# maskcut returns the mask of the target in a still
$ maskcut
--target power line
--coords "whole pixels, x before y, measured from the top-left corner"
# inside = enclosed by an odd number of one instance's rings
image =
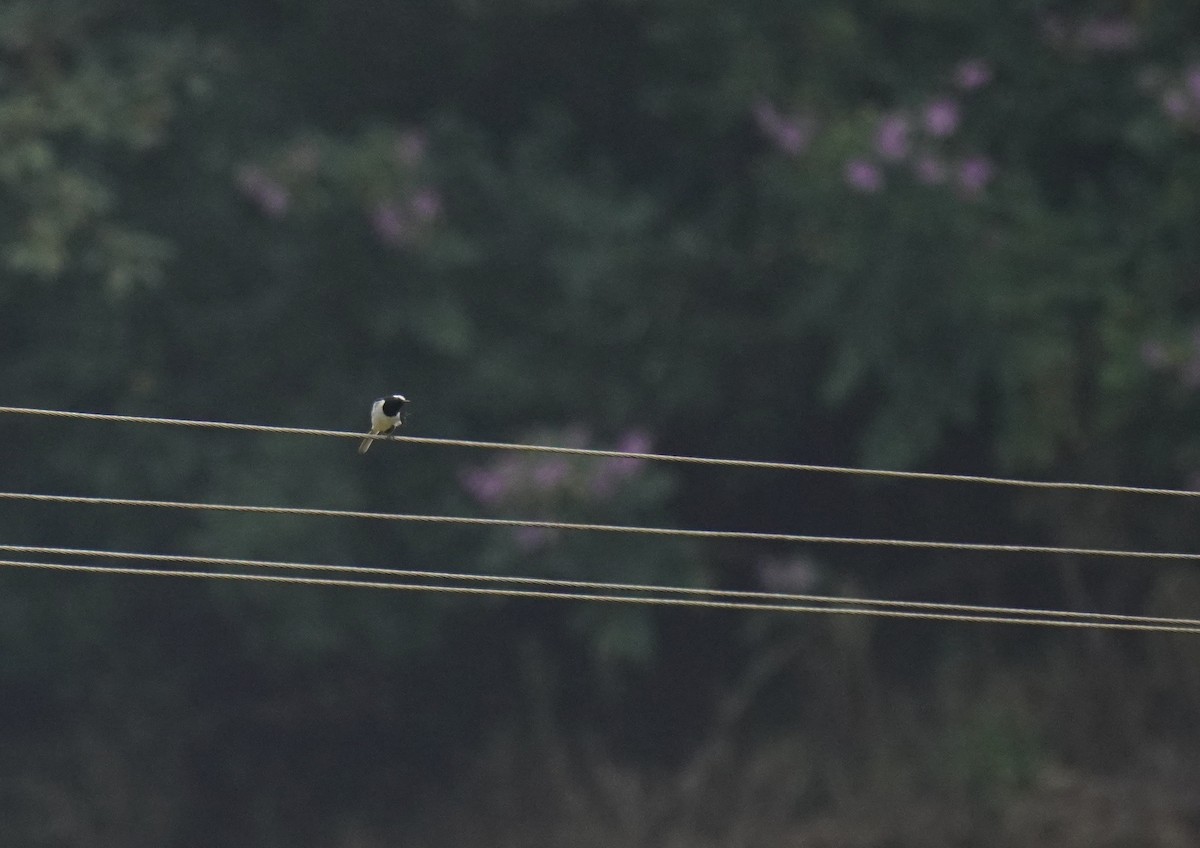
[[[645,597],[623,594],[605,594],[582,592],[548,592],[543,590],[502,588],[486,586],[459,586],[244,573],[157,569],[10,560],[0,560],[0,566],[61,571],[136,576],[162,576],[229,580],[266,583],[458,594],[467,595],[583,601],[784,613],[818,613],[906,619],[1132,631],[1200,634],[1200,620],[1178,625],[1157,624],[1138,621],[1105,621],[1079,620],[1054,617],[1019,617],[927,611],[830,606],[806,604],[753,603],[693,598],[663,597]]]
[[[1023,545],[839,536],[727,530],[689,529],[501,518],[412,514],[313,508],[220,504],[158,500],[0,492],[0,499],[85,505],[102,505],[314,517],[331,517],[457,525],[601,532],[715,540],[734,540],[886,547],[967,552],[1013,553],[1187,561],[1200,561],[1200,553],[1161,551],[1145,551],[1038,545]]]
[[[169,576],[483,595],[769,611],[850,614],[919,619],[1193,633],[1200,633],[1200,619],[1172,618],[939,603],[570,580],[243,559],[151,554],[35,546],[0,545],[2,551],[149,561],[395,577],[433,581],[455,581],[456,585],[246,573],[233,573],[1,560],[5,566],[145,576]],[[885,546],[963,551],[1055,554],[1200,561],[1200,554],[1043,546],[993,544],[626,526],[552,521],[386,513],[374,512],[0,492],[0,499],[98,505],[226,511],[262,514],[338,517],[501,527],[526,527],[697,538]],[[414,444],[574,455],[599,458],[626,458],[730,467],[836,473],[923,480],[981,483],[1035,488],[1196,497],[1200,492],[1167,489],[856,468],[451,439],[395,436],[383,437]],[[100,414],[0,406],[0,412],[89,420],[166,425],[254,432],[361,439],[363,433],[195,420]]]
[[[471,582],[579,590],[629,593],[635,597],[646,593],[772,603],[793,602],[816,604],[840,604],[866,608],[918,610],[1008,616],[1017,616],[1187,626],[1200,626],[1200,620],[1193,619],[1090,612],[847,597],[812,594],[786,593],[591,581],[362,566],[305,563],[285,561],[169,554],[141,553],[59,547],[0,544],[0,550],[11,553],[117,559],[185,564],[367,575],[444,581]]]
[[[969,483],[1052,490],[1066,490],[1195,498],[1200,496],[1200,491],[1064,481],[1045,481],[977,475],[862,468],[812,464],[707,457],[456,439],[393,435],[389,436],[369,436],[375,439],[434,446],[558,454],[602,458],[620,458],[733,468],[808,472],[914,480]],[[276,426],[214,421],[95,413],[20,407],[0,406],[0,413],[53,417],[83,420],[160,425],[278,434],[359,439],[366,437],[362,432]]]

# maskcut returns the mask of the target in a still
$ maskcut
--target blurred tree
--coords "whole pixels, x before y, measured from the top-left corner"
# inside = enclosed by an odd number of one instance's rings
[[[0,9],[6,88],[0,113],[0,129],[6,141],[0,164],[0,177],[9,210],[5,229],[13,233],[2,254],[8,270],[52,282],[71,274],[93,275],[105,283],[111,294],[126,294],[132,286],[161,281],[163,264],[170,256],[170,245],[160,237],[119,220],[120,198],[115,184],[130,158],[150,155],[164,144],[172,116],[181,98],[196,98],[209,91],[213,54],[182,33],[166,37],[124,32],[100,40],[94,36],[111,28],[113,13],[104,6],[78,0],[51,0],[47,2],[6,2]]]
[[[1197,307],[1200,73],[1190,36],[1200,21],[1188,3],[1115,4],[1100,12],[1062,4],[951,0],[727,4],[711,0],[352,3],[312,0],[124,6],[73,0],[0,2],[0,215],[0,382],[12,403],[361,429],[372,397],[397,390],[412,398],[414,434],[658,446],[667,451],[1188,486],[1200,461],[1194,427],[1200,371]],[[815,717],[836,717],[870,661],[908,676],[922,656],[953,653],[957,639],[890,638],[893,629],[784,627],[626,611],[452,602],[239,587],[163,588],[31,577],[0,596],[1,674],[38,703],[77,704],[55,671],[86,670],[110,653],[136,656],[115,677],[127,685],[171,667],[165,686],[228,697],[245,736],[303,737],[314,714],[386,739],[415,763],[444,741],[483,732],[530,643],[543,646],[554,692],[585,706],[614,678],[661,684],[660,716],[714,682],[682,670],[690,653],[728,658],[705,673],[721,677],[745,647],[796,635],[851,658],[840,668],[804,667]],[[993,494],[536,459],[492,462],[480,455],[388,444],[360,462],[351,444],[19,420],[0,422],[0,471],[6,489],[450,514],[463,512],[651,524],[1183,548],[1200,541],[1185,509],[1125,507],[1104,499]],[[5,505],[5,527],[14,541],[645,582],[858,586],[859,591],[1137,610],[1173,595],[1154,574],[891,556],[663,545],[580,534],[475,533],[377,522],[251,520],[229,516],[112,514]],[[370,712],[380,702],[406,719],[395,728]],[[442,668],[444,655],[472,657],[460,670]]]

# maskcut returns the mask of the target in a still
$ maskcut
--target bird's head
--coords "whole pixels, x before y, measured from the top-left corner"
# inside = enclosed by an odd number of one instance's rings
[[[407,399],[402,395],[396,394],[383,399],[382,406],[383,413],[388,416],[396,416],[407,402],[408,403]]]

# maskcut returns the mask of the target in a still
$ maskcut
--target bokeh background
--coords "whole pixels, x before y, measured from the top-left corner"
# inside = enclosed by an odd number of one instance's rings
[[[0,5],[0,399],[5,405],[360,430],[372,398],[398,390],[412,399],[411,435],[1166,487],[1200,486],[1200,7],[1186,0],[1077,3],[1034,0],[506,0],[173,0],[3,0]],[[1200,641],[1198,637],[486,599],[5,569],[0,581],[0,841],[13,846],[606,846],[1180,846],[1200,844]],[[384,445],[359,458],[351,441],[0,416],[0,488],[7,491],[959,541],[1197,551],[1200,525],[1191,499],[1138,497]],[[1195,563],[741,543],[3,502],[0,530],[9,543],[1197,617],[1200,579]]]

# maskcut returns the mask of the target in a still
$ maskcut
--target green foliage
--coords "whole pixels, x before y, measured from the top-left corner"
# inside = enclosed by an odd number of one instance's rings
[[[984,703],[977,706],[946,739],[945,763],[953,784],[994,803],[1000,802],[1007,794],[1029,787],[1045,763],[1045,750],[1028,718],[994,703]]]
[[[1034,2],[897,0],[730,4],[713,0],[345,3],[326,0],[121,6],[78,0],[0,1],[0,381],[6,403],[361,429],[372,397],[398,390],[412,398],[414,435],[655,446],[671,452],[1187,486],[1200,466],[1197,270],[1200,266],[1200,71],[1190,38],[1200,19],[1187,3],[1138,4],[1110,15]],[[1169,504],[1138,512],[1071,499],[998,498],[979,509],[954,495],[904,492],[881,508],[867,489],[792,475],[731,475],[584,459],[486,456],[389,443],[359,458],[351,445],[289,438],[0,420],[0,472],[6,490],[631,524],[1019,540],[1032,537],[1182,550],[1200,543],[1192,514]],[[675,677],[673,657],[754,652],[758,630],[721,623],[686,628],[664,610],[453,599],[226,585],[154,590],[62,579],[17,580],[0,602],[4,679],[65,700],[48,669],[88,669],[101,651],[132,655],[179,693],[236,672],[298,686],[316,668],[397,680],[421,673],[446,689],[426,704],[390,689],[379,698],[454,737],[494,707],[516,645],[533,640],[577,672],[559,695],[579,713],[613,679]],[[164,512],[153,518],[7,504],[3,524],[13,541],[597,581],[758,587],[764,553],[599,533],[533,532]],[[1102,597],[1131,610],[1172,594],[1168,578],[1088,573],[1077,587],[1040,562],[1036,579],[968,576],[960,560],[833,556],[819,568],[872,591],[1043,604]],[[984,710],[968,719],[948,754],[962,780],[985,788],[1022,786],[1043,755],[1027,725]],[[864,627],[850,652],[865,667],[893,648]],[[721,684],[716,673],[678,686],[680,712]],[[470,657],[486,671],[439,678],[449,657]],[[1162,695],[1180,715],[1196,705],[1192,690]],[[922,645],[904,667],[922,677]]]
[[[1078,394],[1093,395],[1092,382],[1120,372],[1138,374],[1133,347],[1107,348],[1115,333],[1135,333],[1124,276],[1151,251],[1173,250],[1129,235],[1143,228],[1144,209],[1163,189],[1156,180],[1146,181],[1134,196],[1126,175],[1133,169],[1152,175],[1159,160],[1125,141],[1137,126],[1146,138],[1168,134],[1169,120],[1152,114],[1152,99],[1136,85],[1136,64],[1114,80],[1125,114],[1113,109],[1113,98],[1072,102],[1069,126],[1083,127],[1082,138],[1023,137],[986,140],[989,127],[1004,112],[1015,127],[1044,125],[1045,101],[1033,95],[1048,79],[1004,67],[977,90],[954,90],[954,55],[945,56],[938,83],[866,100],[858,98],[802,116],[781,116],[770,103],[760,103],[760,126],[782,150],[763,172],[760,194],[771,221],[761,250],[806,284],[795,314],[831,344],[824,397],[839,407],[856,397],[872,397],[874,412],[863,432],[863,462],[910,467],[935,448],[949,428],[976,425],[989,393],[1002,391],[995,410],[1005,424],[993,449],[1007,467],[1045,468],[1076,451],[1080,442],[1110,438],[1104,430],[1123,428],[1122,416],[1076,406]],[[1064,73],[1085,79],[1073,54],[1055,57],[1053,48],[1035,41],[1032,67],[1060,81]],[[1041,173],[1039,163],[1055,145],[1077,151]],[[1167,276],[1144,282],[1157,288],[1155,299],[1173,295],[1178,283]],[[818,127],[815,139],[796,142],[782,132],[804,127],[803,121]],[[1106,147],[1105,170],[1098,171],[1080,148]],[[983,184],[966,183],[974,164]],[[1161,273],[1174,263],[1155,261]]]
[[[0,187],[9,210],[4,219],[11,234],[0,255],[9,271],[53,282],[74,273],[101,280],[113,294],[125,294],[134,286],[162,281],[162,268],[172,255],[168,241],[119,218],[120,194],[117,184],[126,160],[160,148],[180,99],[199,96],[206,92],[215,54],[188,37],[155,38],[137,34],[98,41],[89,35],[101,27],[105,13],[89,2],[9,2],[0,6],[0,28],[6,53],[2,70],[7,84],[0,100],[0,132],[6,140],[0,159]]]

